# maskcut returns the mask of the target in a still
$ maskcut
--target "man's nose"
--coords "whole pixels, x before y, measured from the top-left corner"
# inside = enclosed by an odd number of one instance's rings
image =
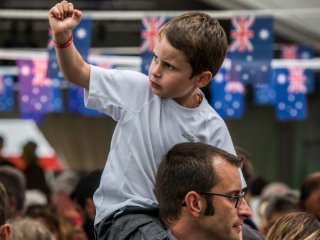
[[[250,218],[252,215],[252,211],[248,204],[247,203],[245,199],[242,199],[241,203],[238,209],[238,213],[240,217],[244,218],[242,219]]]

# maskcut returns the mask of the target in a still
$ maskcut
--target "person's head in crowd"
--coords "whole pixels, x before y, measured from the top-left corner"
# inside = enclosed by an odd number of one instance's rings
[[[50,231],[54,236],[56,240],[80,240],[88,238],[87,237],[82,229],[74,224],[72,220],[67,217],[59,215],[55,210],[48,205],[34,205],[26,208],[25,216],[36,220],[44,224]],[[74,236],[82,236],[77,238]],[[95,239],[94,237],[89,239]]]
[[[314,215],[319,221],[320,219],[320,172],[316,172],[307,176],[304,180],[301,186],[300,191],[300,203],[299,205],[302,211],[305,211],[309,213]]]
[[[102,170],[96,170],[91,172],[85,176],[81,178],[70,197],[81,207],[84,217],[84,222],[83,227],[90,240],[91,239],[94,239],[94,220],[96,212],[96,209],[93,201],[93,197],[94,193],[99,186],[100,180],[102,174]]]
[[[21,157],[24,161],[26,165],[33,164],[37,163],[38,159],[37,153],[36,152],[37,148],[37,144],[36,143],[32,141],[29,141],[25,143],[22,149],[22,152]]]
[[[42,223],[34,219],[24,217],[16,219],[15,219],[11,221],[10,222],[12,228],[11,239],[12,240],[55,240],[54,236],[46,226]]]
[[[56,240],[64,239],[60,236],[62,235],[60,229],[61,229],[61,225],[59,217],[57,213],[48,205],[43,205],[41,204],[37,205],[36,204],[29,206],[26,210],[24,216],[37,220],[43,223],[50,231],[55,237]]]
[[[237,156],[242,162],[242,170],[244,178],[248,186],[247,190],[246,199],[248,204],[250,204],[251,194],[250,187],[250,183],[254,175],[254,168],[251,161],[251,154],[248,152],[243,148],[239,146],[236,146],[235,148]]]
[[[93,197],[94,193],[98,187],[100,182],[100,179],[102,174],[102,170],[95,170],[80,179],[73,192],[71,195],[72,199],[83,209],[84,209],[86,213],[90,218],[90,219],[94,220],[95,214],[95,207],[93,201]]]
[[[83,222],[82,217],[79,211],[78,207],[75,203],[71,198],[71,195],[77,185],[80,178],[78,173],[74,171],[70,170],[65,170],[59,174],[53,183],[51,190],[51,201],[52,207],[56,210],[58,214],[63,216],[68,217],[77,225],[81,226]]]
[[[8,200],[8,206],[7,210],[8,218],[12,218],[19,217],[22,213],[24,209],[25,198],[26,182],[24,174],[19,170],[15,168],[8,166],[0,166],[0,181],[5,187],[7,192]]]
[[[202,143],[181,143],[174,146],[163,159],[159,166],[155,186],[155,193],[159,203],[159,210],[160,218],[178,240],[183,239],[222,239],[226,240],[231,239],[239,240],[244,218],[245,219],[252,213],[244,198],[245,193],[242,188],[239,170],[241,162],[238,158],[218,148]]]
[[[265,211],[269,201],[272,197],[286,194],[291,191],[290,187],[284,183],[280,182],[271,182],[264,187],[261,193],[260,200],[257,211],[258,211],[259,219],[260,219],[259,224],[259,229],[262,231],[266,228],[267,224],[267,222],[265,218]]]
[[[253,197],[260,197],[261,194],[263,190],[268,184],[268,182],[264,177],[260,176],[254,176],[249,184],[251,186],[249,186],[251,193]]]
[[[283,216],[277,220],[270,230],[266,238],[266,240],[320,240],[320,223],[313,215],[303,212],[293,212],[295,213],[290,213]]]
[[[264,212],[266,223],[264,229],[260,230],[266,235],[275,222],[282,216],[292,212],[296,212],[298,210],[298,206],[299,196],[297,192],[291,191],[282,195],[278,195],[271,197],[268,201]]]
[[[6,217],[6,209],[8,206],[8,201],[6,192],[5,188],[1,182],[0,185],[0,239],[3,240],[9,240],[10,235],[11,231],[11,227],[10,225],[6,223],[7,218]]]
[[[246,201],[251,208],[251,199],[252,195],[251,193],[250,184],[254,176],[254,169],[253,165],[251,161],[251,153],[239,146],[236,146],[235,148],[237,156],[242,162],[242,170],[244,178],[248,186],[247,191],[247,193],[245,197]],[[257,233],[258,228],[256,223],[255,223],[251,217],[248,218],[244,220],[244,224],[242,235],[243,239],[249,240],[250,238],[251,240],[258,239],[262,239],[262,235],[258,232]],[[248,229],[247,226],[248,226],[253,229]]]
[[[0,135],[0,166],[10,166],[15,167],[15,165],[6,158],[3,154],[3,150],[5,142],[5,140],[4,136]]]

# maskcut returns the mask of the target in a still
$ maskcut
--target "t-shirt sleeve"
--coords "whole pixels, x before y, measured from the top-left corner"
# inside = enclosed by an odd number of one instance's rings
[[[147,100],[150,89],[148,85],[148,77],[142,73],[126,70],[106,69],[92,65],[91,64],[89,91],[85,91],[84,96],[84,100],[86,107],[94,109],[104,113],[111,117],[115,120],[118,121],[126,117],[128,113],[137,112]]]
[[[212,139],[213,145],[218,147],[234,155],[236,155],[236,153],[230,134],[226,125],[224,121],[219,117],[220,118],[216,119],[216,126],[218,126],[215,130],[215,131],[212,135]]]

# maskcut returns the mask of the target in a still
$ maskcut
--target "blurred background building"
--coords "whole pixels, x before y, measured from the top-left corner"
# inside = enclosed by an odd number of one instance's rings
[[[277,119],[274,107],[267,105],[257,105],[254,100],[255,94],[254,89],[250,84],[246,85],[245,108],[243,115],[237,119],[225,118],[235,145],[239,145],[250,151],[252,155],[252,161],[258,174],[271,181],[283,181],[296,188],[305,175],[320,168],[320,98],[319,94],[320,12],[320,2],[315,0],[300,1],[296,0],[285,0],[281,1],[271,0],[256,1],[250,0],[231,0],[225,1],[211,0],[77,0],[73,3],[88,16],[92,16],[91,52],[115,56],[139,58],[140,52],[142,19],[136,16],[152,11],[156,14],[171,16],[187,10],[200,10],[207,11],[217,16],[225,30],[231,43],[230,34],[231,30],[230,18],[238,15],[255,16],[271,16],[274,20],[274,25],[272,55],[274,60],[280,59],[283,45],[307,46],[312,49],[313,55],[308,64],[312,71],[314,88],[306,95],[307,103],[307,115],[304,119],[282,120]],[[49,24],[47,18],[47,11],[58,1],[27,0],[23,1],[13,0],[1,0],[0,5],[0,74],[13,76],[13,88],[14,102],[12,111],[0,111],[0,128],[1,120],[22,119],[19,102],[20,83],[18,79],[19,71],[16,63],[18,59],[33,55],[40,56],[47,51]],[[91,170],[103,167],[106,159],[115,122],[106,116],[90,116],[64,110],[46,114],[40,120],[35,122],[37,126],[60,160],[63,166],[79,170]],[[62,98],[65,105],[68,97],[67,87],[63,86]],[[11,148],[14,141],[10,133],[0,133],[5,135]],[[210,89],[206,89],[207,98],[211,99]],[[3,152],[6,153],[6,145]]]

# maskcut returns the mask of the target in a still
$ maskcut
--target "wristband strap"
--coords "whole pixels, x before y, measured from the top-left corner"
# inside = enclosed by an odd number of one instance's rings
[[[71,35],[67,41],[63,44],[59,44],[54,41],[55,47],[63,49],[61,48],[67,48],[70,44],[71,46],[71,44],[73,41],[73,36],[71,33]]]

